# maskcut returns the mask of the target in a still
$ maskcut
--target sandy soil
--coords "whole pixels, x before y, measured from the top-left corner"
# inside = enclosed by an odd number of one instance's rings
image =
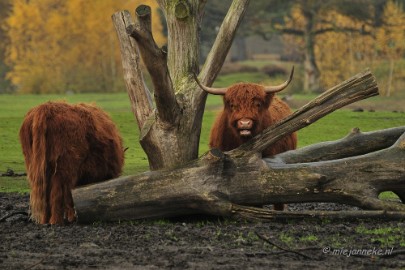
[[[354,221],[307,220],[297,221],[262,223],[224,220],[216,218],[196,217],[179,220],[153,221],[142,221],[106,224],[102,223],[87,225],[75,224],[64,226],[37,225],[29,221],[25,214],[16,214],[0,221],[0,269],[160,269],[164,268],[177,269],[312,269],[342,268],[361,269],[405,268],[405,247],[401,246],[405,240],[405,221],[358,220]],[[28,212],[28,195],[0,193],[0,218],[13,213]],[[302,205],[289,205],[290,209],[331,208],[338,210],[336,205],[324,204],[304,204]],[[388,227],[396,232],[386,237],[380,234],[369,234],[365,233]],[[378,252],[386,253],[392,251],[391,255],[378,256]],[[368,255],[355,255],[359,252],[368,253]]]

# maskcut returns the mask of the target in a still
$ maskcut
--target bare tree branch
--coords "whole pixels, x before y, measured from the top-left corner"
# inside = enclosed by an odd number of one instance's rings
[[[260,238],[260,239],[277,248],[283,251],[293,253],[302,257],[306,259],[312,260],[313,258],[306,255],[300,252],[294,250],[288,249],[274,243],[268,238],[257,232],[254,233]]]
[[[364,35],[371,35],[372,33],[373,32],[366,31],[363,29],[348,27],[341,27],[335,26],[337,27],[322,28],[318,30],[315,31],[314,34],[317,35],[323,34],[328,32],[345,33],[358,33]]]
[[[129,11],[122,11],[113,14],[112,19],[116,30],[120,45],[122,63],[123,67],[125,82],[127,87],[127,91],[131,102],[131,108],[136,118],[140,130],[141,130],[145,122],[153,111],[153,104],[150,93],[145,84],[142,74],[139,57],[139,53],[133,53],[138,51],[137,45],[135,43],[126,33],[126,27],[133,24]]]
[[[337,211],[318,211],[314,210],[302,211],[279,211],[262,208],[252,207],[237,205],[232,205],[232,213],[234,218],[262,221],[297,219],[299,220],[312,218],[342,220],[367,219],[377,219],[400,220],[405,219],[405,212],[378,210],[359,210]]]
[[[319,143],[315,144],[292,151],[288,151],[277,155],[277,162],[283,162],[287,164],[300,163],[304,163],[322,161],[344,158],[352,156],[362,155],[367,153],[377,151],[392,146],[396,141],[405,131],[405,126],[393,128],[382,130],[362,133],[359,128],[355,128],[345,137],[339,140]],[[274,162],[272,158],[267,158],[265,162]]]
[[[180,93],[184,95],[188,96],[188,91],[192,93],[194,89],[190,89],[189,84],[192,80],[189,76],[190,72],[198,70],[199,54],[199,50],[198,33],[200,18],[202,11],[202,7],[200,5],[204,6],[205,2],[200,0],[178,0],[174,1],[170,0],[157,0],[163,11],[166,17],[168,33],[168,48],[167,61],[170,74],[176,94]]]
[[[140,53],[149,73],[151,76],[154,87],[154,93],[156,106],[160,120],[170,124],[176,123],[180,109],[177,103],[167,65],[166,53],[157,46],[153,38],[151,26],[151,9],[149,6],[141,5],[135,9],[136,15],[138,20],[138,24],[132,24],[127,27],[127,33],[136,40]]]
[[[304,35],[304,31],[302,30],[300,30],[292,28],[277,28],[276,30],[281,33],[284,34],[289,34],[298,36],[302,36]]]
[[[345,27],[333,26],[331,27],[327,27],[323,28],[313,31],[313,35],[318,35],[323,34],[329,32],[338,32],[345,33],[349,32],[354,33],[359,33],[365,35],[371,35],[372,33],[363,29],[349,27]],[[293,28],[287,28],[281,27],[283,28],[276,28],[276,32],[277,31],[282,34],[301,36],[303,36],[305,31],[297,29]]]
[[[215,41],[208,55],[200,74],[200,81],[204,84],[209,86],[213,83],[223,64],[230,48],[238,27],[247,9],[248,3],[249,5],[249,0],[234,0],[231,5],[226,16],[225,17],[219,31]],[[202,95],[206,94],[201,90]]]

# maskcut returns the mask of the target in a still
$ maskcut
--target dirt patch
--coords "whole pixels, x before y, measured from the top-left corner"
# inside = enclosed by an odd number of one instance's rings
[[[358,220],[352,221],[306,220],[282,222],[257,223],[242,221],[233,221],[214,218],[193,218],[180,220],[160,221],[142,221],[104,224],[100,223],[90,225],[48,226],[38,225],[28,221],[24,214],[17,214],[0,222],[0,269],[159,269],[163,268],[180,269],[240,269],[255,268],[273,269],[281,268],[285,269],[310,268],[314,269],[337,268],[359,268],[372,269],[405,267],[405,237],[405,221]],[[8,214],[20,211],[28,211],[28,195],[0,193],[0,218]],[[294,210],[314,208],[334,209],[338,210],[339,206],[327,204],[290,205]],[[386,252],[392,252],[391,256],[377,256]]]

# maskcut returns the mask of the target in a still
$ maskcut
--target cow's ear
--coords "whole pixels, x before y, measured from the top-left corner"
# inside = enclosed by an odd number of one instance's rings
[[[267,93],[265,99],[265,104],[264,104],[267,109],[270,105],[272,101],[275,94],[273,93]]]

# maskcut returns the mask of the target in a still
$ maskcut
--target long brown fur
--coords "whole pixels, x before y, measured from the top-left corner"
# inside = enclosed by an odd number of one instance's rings
[[[243,83],[239,83],[228,88],[224,96],[224,108],[219,114],[211,129],[210,140],[209,144],[211,148],[217,148],[223,151],[229,151],[238,147],[252,137],[260,133],[265,129],[271,126],[291,114],[291,110],[288,105],[273,94],[266,94],[263,86],[255,84]],[[282,138],[267,148],[262,153],[262,157],[267,157],[290,150],[296,149],[297,145],[297,136],[295,132]],[[251,137],[246,138],[239,135],[236,126],[236,122],[241,118],[253,120],[254,124]],[[284,209],[284,204],[275,204],[273,209],[280,210]]]
[[[121,137],[117,128],[108,115],[100,109],[92,105],[82,103],[74,105],[63,102],[47,102],[30,110],[25,117],[19,134],[26,165],[27,174],[31,189],[30,202],[31,218],[40,224],[63,224],[66,219],[69,223],[75,220],[75,214],[71,190],[76,186],[103,181],[120,175],[124,162],[124,152]]]

